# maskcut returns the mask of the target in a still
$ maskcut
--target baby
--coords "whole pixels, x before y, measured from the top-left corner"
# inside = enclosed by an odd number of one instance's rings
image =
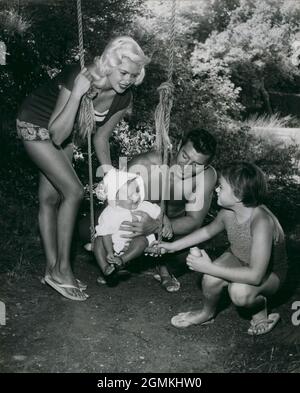
[[[160,212],[160,208],[158,205],[144,201],[145,195],[143,179],[138,175],[118,170],[112,168],[106,175],[103,180],[104,191],[108,204],[99,217],[98,224],[95,229],[95,236],[94,253],[97,261],[104,275],[107,276],[114,272],[117,266],[122,266],[131,260],[141,255],[147,246],[151,244],[155,239],[154,233],[144,237],[143,235],[129,239],[122,236],[130,232],[120,230],[120,225],[125,221],[131,222],[139,219],[139,214],[135,215],[138,211],[147,213],[152,219],[158,219]],[[167,217],[163,221],[168,220]]]

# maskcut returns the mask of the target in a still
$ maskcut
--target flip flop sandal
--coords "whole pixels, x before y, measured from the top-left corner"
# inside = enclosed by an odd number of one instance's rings
[[[270,332],[276,325],[279,321],[281,316],[277,313],[271,313],[273,314],[269,314],[268,318],[257,321],[258,322],[251,321],[250,326],[248,330],[248,334],[254,336],[256,336],[266,334]],[[258,329],[259,326],[265,327],[260,331]]]
[[[102,276],[98,276],[96,280],[97,284],[101,286],[104,285],[108,284],[107,283],[104,277]]]
[[[191,313],[189,312],[183,312],[185,313],[180,313],[175,316],[171,319],[171,325],[177,328],[185,328],[196,325],[200,325],[203,326],[208,325],[214,323],[215,319],[213,318],[212,318],[202,323],[196,323],[191,321],[187,319],[187,316]]]
[[[47,276],[45,278],[45,282],[54,289],[58,292],[63,296],[71,300],[78,301],[85,301],[90,296],[86,294],[85,293],[85,297],[78,297],[70,294],[65,290],[68,289],[76,289],[80,291],[79,288],[73,285],[67,284],[60,284],[52,280],[51,277]]]
[[[158,274],[154,274],[153,277],[155,280],[159,282],[164,289],[169,292],[177,292],[180,288],[180,283],[176,278],[176,277],[172,275],[168,277],[163,278]]]
[[[85,291],[87,288],[87,284],[86,284],[82,282],[78,279],[76,279],[76,281],[78,285],[78,287],[81,291]],[[41,278],[40,281],[42,284],[46,284],[45,278],[47,277],[51,277],[50,278],[52,277],[48,275],[46,276]]]

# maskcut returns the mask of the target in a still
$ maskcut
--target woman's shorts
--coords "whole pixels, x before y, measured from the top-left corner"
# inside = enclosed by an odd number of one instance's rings
[[[18,118],[16,122],[18,136],[21,140],[28,141],[42,141],[51,140],[50,134],[48,130],[44,128],[34,124],[22,121],[21,122]]]

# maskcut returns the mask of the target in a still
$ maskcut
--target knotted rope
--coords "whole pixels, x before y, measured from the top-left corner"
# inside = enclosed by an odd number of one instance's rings
[[[89,90],[82,98],[79,110],[78,123],[79,132],[77,136],[79,140],[84,140],[87,136],[88,150],[88,161],[89,183],[90,209],[90,227],[91,243],[93,248],[95,232],[94,207],[93,198],[93,183],[92,160],[92,149],[91,136],[95,130],[95,123],[93,102],[92,100],[95,95],[95,90],[91,87]],[[83,30],[82,19],[81,0],[77,0],[77,11],[78,27],[79,49],[79,55],[81,71],[85,67],[84,62]]]
[[[172,0],[172,4],[170,22],[169,40],[168,63],[168,77],[167,81],[161,84],[158,89],[159,95],[159,103],[156,108],[155,113],[156,141],[156,145],[161,157],[161,162],[163,166],[168,165],[170,152],[172,147],[169,136],[170,116],[173,103],[173,98],[174,86],[172,82],[172,78],[174,66],[175,29],[176,25],[176,0]],[[163,185],[162,186],[161,205],[160,203],[161,211],[159,219],[158,241],[161,242],[162,238],[163,220],[166,208],[165,203],[166,198],[165,193],[168,188]],[[164,180],[168,183],[168,177]]]

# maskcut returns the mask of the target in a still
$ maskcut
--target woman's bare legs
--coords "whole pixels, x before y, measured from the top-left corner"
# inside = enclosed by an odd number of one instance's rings
[[[51,268],[51,277],[60,284],[68,284],[78,286],[71,270],[70,255],[72,236],[78,209],[84,193],[83,188],[74,170],[70,161],[71,151],[71,147],[68,147],[65,152],[62,148],[57,148],[49,141],[45,141],[41,142],[37,141],[24,142],[26,151],[42,173],[40,180],[39,194],[40,202],[39,223],[47,260],[47,266],[50,271]],[[81,298],[86,296],[80,290],[71,288],[66,290],[71,294]]]
[[[56,263],[58,257],[57,234],[57,220],[58,210],[61,198],[59,194],[48,179],[40,171],[39,190],[38,194],[39,196],[39,213],[38,217],[39,221],[39,227],[42,240],[46,256],[46,263],[45,276],[49,275],[53,269]]]

